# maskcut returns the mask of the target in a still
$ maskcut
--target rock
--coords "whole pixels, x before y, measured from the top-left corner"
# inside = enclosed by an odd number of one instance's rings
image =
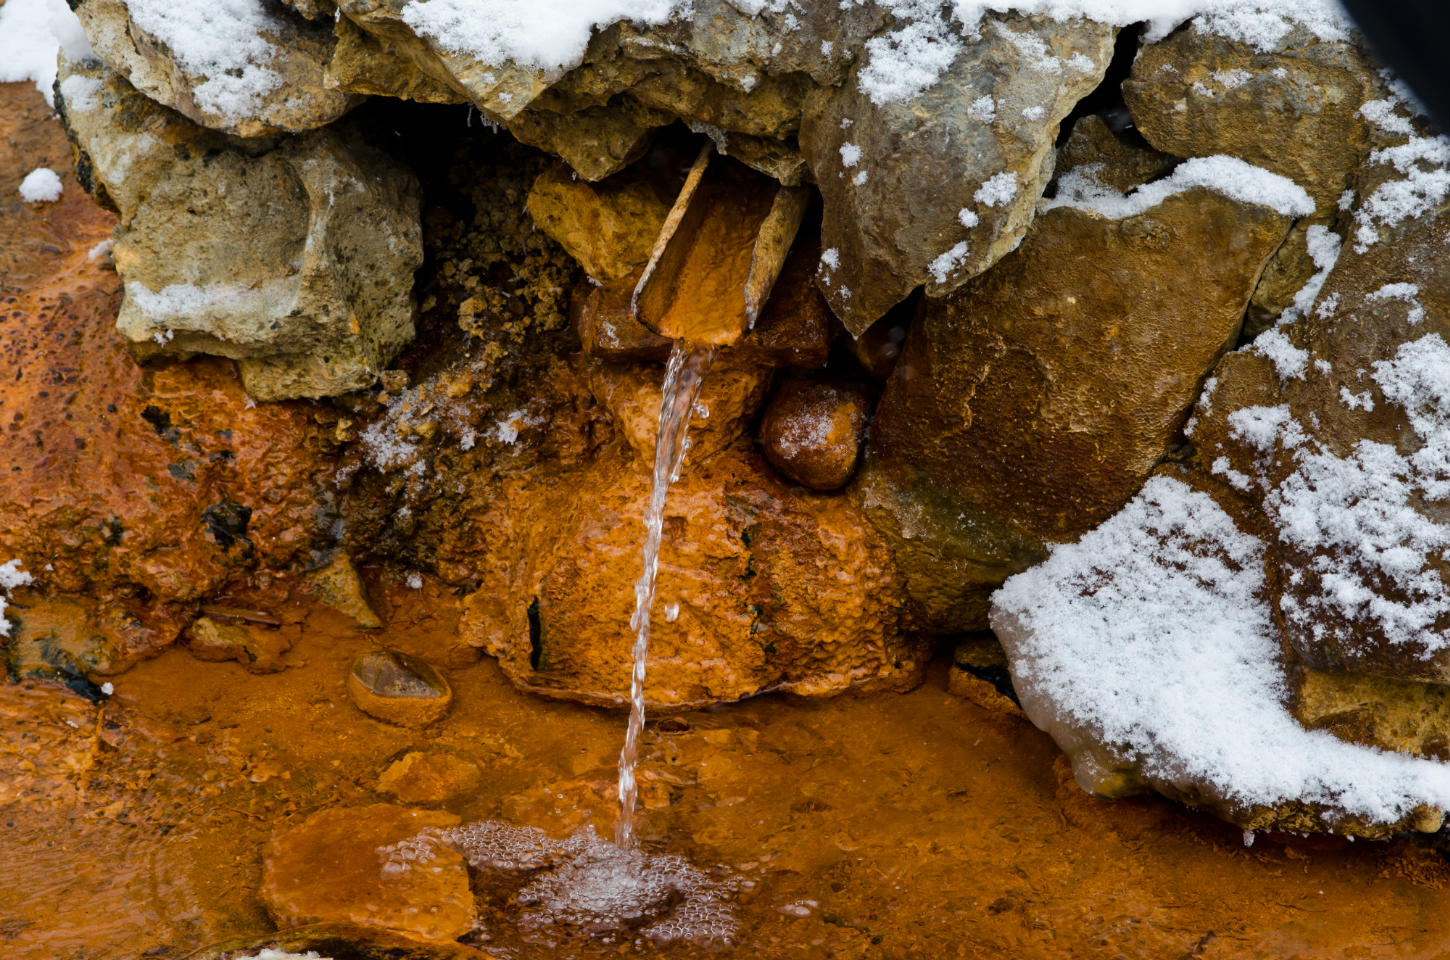
[[[1384,677],[1319,671],[1298,665],[1289,672],[1290,704],[1296,718],[1308,729],[1326,729],[1340,739],[1386,750],[1450,763],[1450,688],[1442,684],[1400,680]]]
[[[587,181],[600,181],[621,171],[644,152],[655,129],[666,125],[674,119],[671,113],[644,106],[627,97],[620,97],[608,104],[565,113],[556,113],[547,109],[530,110],[512,117],[508,129],[519,141],[550,152],[562,158],[577,175]]]
[[[49,214],[17,202],[5,212],[11,230],[0,232],[0,297],[7,323],[0,345],[0,405],[6,412],[7,443],[27,452],[10,458],[0,476],[0,561],[20,557],[47,597],[72,599],[86,609],[76,620],[81,640],[102,635],[107,648],[96,672],[115,673],[171,644],[195,617],[197,604],[244,579],[284,572],[328,545],[330,517],[318,505],[328,501],[336,469],[327,440],[335,416],[327,409],[295,403],[254,404],[243,390],[231,363],[208,358],[148,369],[140,368],[113,329],[121,287],[106,257],[87,254],[110,237],[116,219],[91,201],[70,174],[72,161],[64,131],[40,96],[19,84],[9,86],[0,115],[0,141],[13,143],[11,159],[26,171],[40,164],[64,172],[66,192]],[[137,167],[145,164],[143,154],[130,153]]]
[[[90,610],[82,603],[61,598],[49,600],[27,598],[25,602],[6,606],[13,621],[3,648],[3,660],[7,679],[11,682],[31,680],[62,684],[94,701],[105,697],[99,685],[90,679],[92,674],[109,671],[120,658],[113,638],[109,638],[94,626]]]
[[[820,287],[848,331],[857,337],[917,286],[925,285],[929,296],[942,296],[988,268],[1020,242],[1052,172],[1057,125],[1102,78],[1112,54],[1114,29],[1085,19],[1066,24],[1043,18],[987,15],[980,24],[981,41],[959,44],[955,60],[931,83],[910,96],[887,99],[873,81],[868,60],[840,88],[812,91],[801,123],[800,142],[824,201]]]
[[[362,807],[323,809],[295,826],[281,828],[265,847],[260,897],[279,925],[296,926],[312,923],[341,924],[389,930],[425,941],[452,941],[472,930],[476,917],[467,868],[461,855],[443,845],[413,839],[425,830],[455,826],[460,820],[452,814],[381,804]]]
[[[221,622],[208,617],[196,619],[190,629],[189,650],[199,659],[209,661],[235,661],[243,665],[251,673],[262,674],[278,672],[286,668],[283,656],[291,647],[291,641],[281,631],[259,629],[244,625]]]
[[[528,209],[536,224],[565,248],[595,280],[607,283],[637,272],[649,260],[652,249],[674,197],[660,194],[658,179],[624,173],[596,185],[579,179],[562,165],[554,165],[535,179],[528,198]]]
[[[413,335],[412,272],[421,262],[417,183],[410,172],[354,135],[335,127],[288,139],[254,144],[236,142],[192,125],[140,95],[122,79],[96,66],[68,65],[59,85],[63,113],[84,168],[119,211],[121,221],[113,254],[127,291],[116,325],[144,354],[215,354],[236,359],[248,391],[260,399],[332,395],[367,386]]]
[[[376,719],[406,727],[422,727],[438,721],[447,713],[452,701],[452,690],[447,681],[437,669],[425,661],[393,650],[379,648],[360,654],[353,662],[347,675],[347,690],[359,709]]]
[[[324,84],[323,70],[332,55],[333,35],[326,22],[314,24],[286,11],[254,5],[218,7],[204,20],[192,23],[152,4],[133,4],[123,0],[77,0],[73,7],[95,52],[145,95],[200,124],[224,132],[251,138],[277,132],[303,132],[327,125],[357,104],[361,98]],[[307,0],[307,16],[326,12]]]
[[[1369,122],[1360,110],[1382,88],[1374,65],[1348,39],[1321,40],[1305,25],[1287,25],[1278,41],[1251,43],[1216,33],[1201,20],[1197,20],[1140,50],[1121,91],[1137,128],[1154,147],[1180,157],[1231,155],[1290,178],[1310,192],[1321,212],[1332,209],[1368,152]]]
[[[893,308],[858,337],[848,337],[846,342],[849,350],[866,374],[877,381],[886,381],[894,369],[912,323],[919,310],[920,297],[911,297]]]
[[[1450,575],[1450,492],[1444,487],[1444,453],[1450,428],[1441,382],[1450,358],[1450,267],[1441,253],[1450,224],[1450,202],[1443,197],[1419,215],[1372,234],[1376,241],[1361,247],[1353,236],[1341,251],[1338,237],[1321,227],[1313,237],[1325,265],[1300,317],[1259,335],[1250,348],[1225,358],[1199,405],[1193,437],[1200,467],[1262,508],[1273,530],[1271,555],[1288,642],[1305,665],[1318,670],[1373,674],[1404,681],[1450,682],[1450,600],[1446,599]]]
[[[447,753],[411,751],[388,767],[379,778],[377,791],[390,795],[403,804],[439,805],[467,794],[478,786],[482,776],[478,766],[472,762]]]
[[[915,622],[927,630],[983,629],[986,594],[1006,575],[1042,558],[1042,542],[1070,539],[1103,521],[1131,497],[1172,444],[1204,377],[1235,336],[1261,267],[1286,234],[1291,220],[1268,207],[1245,203],[1197,186],[1121,220],[1066,205],[1042,213],[1019,249],[947,300],[927,300],[878,407],[859,491],[875,524],[892,539],[913,600]],[[1208,247],[1221,252],[1210,259],[1196,255]]]
[[[1100,115],[1094,114],[1077,118],[1066,142],[1058,151],[1053,181],[1049,192],[1054,192],[1063,175],[1076,171],[1090,173],[1097,181],[1125,194],[1138,186],[1169,174],[1180,161],[1175,157],[1152,148],[1132,126],[1118,130]]]
[[[1084,788],[1114,796],[1149,788],[1208,809],[1248,829],[1327,830],[1366,838],[1440,829],[1450,796],[1444,763],[1450,731],[1445,692],[1450,681],[1450,492],[1446,484],[1450,429],[1444,374],[1450,367],[1450,264],[1439,254],[1450,235],[1450,199],[1424,187],[1445,175],[1445,155],[1399,103],[1370,131],[1379,159],[1359,172],[1349,220],[1357,228],[1344,242],[1321,222],[1308,225],[1303,244],[1315,270],[1275,325],[1217,363],[1186,429],[1193,448],[1183,464],[1163,468],[1121,513],[997,592],[991,621],[1009,656],[1024,711],[1072,756],[1075,775]],[[1390,206],[1384,199],[1419,195],[1412,205]]]
[[[870,392],[861,384],[796,378],[779,385],[766,410],[760,427],[759,440],[764,457],[788,478],[812,489],[825,491],[838,489],[846,484],[855,472],[870,410]]]
[[[664,362],[670,351],[670,341],[651,330],[634,318],[631,312],[631,298],[640,274],[635,272],[612,282],[589,287],[587,292],[577,291],[571,303],[571,311],[584,353],[608,361],[637,361]]]
[[[856,686],[898,688],[915,683],[926,652],[922,642],[902,635],[896,627],[900,588],[889,551],[849,498],[816,495],[779,482],[739,443],[706,459],[688,462],[667,503],[645,694],[652,710],[675,709],[737,699],[770,690],[823,697]],[[634,581],[639,577],[641,513],[649,491],[649,472],[638,457],[625,458],[615,451],[565,482],[513,502],[501,540],[512,545],[518,556],[467,598],[462,633],[494,655],[518,687],[547,695],[619,707],[626,702],[630,665],[620,653],[620,638],[630,636]]]
[[[269,956],[274,960],[319,957],[346,957],[350,960],[491,960],[489,955],[475,948],[456,943],[423,944],[411,937],[376,929],[344,928],[333,926],[323,930],[311,929],[282,931],[259,938],[253,937],[210,946],[194,956],[193,960],[254,960]],[[268,949],[282,953],[266,954]]]
[[[727,447],[746,430],[749,421],[765,401],[773,372],[768,367],[727,363],[723,362],[712,367],[704,381],[692,412],[688,437],[689,449],[685,463],[696,463]],[[642,464],[652,464],[658,428],[663,373],[660,367],[601,364],[594,368],[591,378],[594,397],[611,412],[619,429]],[[641,466],[644,472],[649,473],[649,466]]]
[[[383,627],[382,621],[373,610],[364,585],[352,560],[345,552],[339,551],[327,565],[311,574],[308,579],[308,588],[317,601],[337,611],[350,619],[358,626],[365,629],[379,629]]]

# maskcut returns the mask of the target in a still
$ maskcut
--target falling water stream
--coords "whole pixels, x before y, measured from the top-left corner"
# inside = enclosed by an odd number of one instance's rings
[[[684,940],[698,944],[729,943],[736,930],[730,903],[732,883],[696,868],[681,856],[642,851],[635,838],[636,768],[645,715],[644,682],[666,499],[671,482],[677,478],[686,450],[689,419],[713,355],[713,347],[698,347],[676,340],[670,356],[663,385],[651,493],[644,512],[643,570],[635,586],[635,608],[629,624],[635,633],[628,727],[618,767],[618,795],[621,805],[613,844],[597,836],[591,824],[560,840],[538,828],[501,821],[477,821],[453,827],[426,829],[410,839],[382,848],[385,875],[399,874],[427,861],[435,844],[456,849],[478,872],[515,876],[509,910],[512,922],[520,931],[537,932],[562,927],[605,938],[637,935],[657,943]]]
[[[655,451],[651,494],[644,513],[646,535],[642,551],[642,572],[635,585],[635,608],[629,624],[635,632],[630,694],[630,714],[618,768],[618,794],[621,806],[614,839],[620,847],[631,847],[634,841],[634,818],[637,795],[635,769],[638,759],[638,745],[645,718],[644,682],[650,635],[650,617],[655,594],[665,506],[669,485],[676,478],[687,448],[687,434],[691,412],[713,355],[713,347],[695,347],[682,340],[674,341],[663,384]]]

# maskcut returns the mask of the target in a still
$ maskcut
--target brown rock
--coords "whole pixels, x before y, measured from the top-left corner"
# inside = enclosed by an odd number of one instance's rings
[[[1156,148],[1181,157],[1232,155],[1290,178],[1311,193],[1322,212],[1332,208],[1367,153],[1369,123],[1359,108],[1376,96],[1381,84],[1371,63],[1352,42],[1320,42],[1306,27],[1295,25],[1269,51],[1220,36],[1192,23],[1161,40],[1141,48],[1121,89],[1138,131]]]
[[[394,650],[376,649],[360,654],[352,663],[347,678],[347,689],[357,706],[366,713],[380,720],[406,727],[422,727],[441,719],[451,706],[452,694],[450,685],[437,669],[425,661]]]
[[[727,701],[769,690],[825,696],[856,686],[899,687],[915,683],[926,651],[918,640],[901,635],[896,626],[900,587],[888,549],[848,497],[815,495],[772,479],[768,468],[740,443],[700,462],[689,461],[667,502],[645,695],[654,710]],[[631,635],[632,585],[640,573],[640,529],[651,478],[639,459],[613,453],[505,518],[516,527],[505,540],[522,554],[468,598],[462,632],[495,656],[516,685],[533,692],[609,705],[626,702],[630,665],[619,644]]]
[[[633,317],[631,310],[631,298],[640,273],[636,272],[598,286],[590,286],[586,292],[577,291],[571,303],[571,312],[584,352],[591,356],[610,361],[665,361],[670,351],[670,341],[651,330]]]
[[[765,458],[791,480],[816,490],[834,490],[844,486],[855,472],[870,410],[870,392],[861,384],[796,378],[782,382],[768,405],[760,428],[759,441]]]
[[[396,847],[427,829],[454,826],[460,819],[447,813],[376,804],[364,807],[324,809],[297,825],[277,831],[265,849],[260,897],[279,924],[295,926],[311,923],[343,924],[390,930],[428,941],[451,941],[472,930],[476,912],[463,857],[449,848],[423,840],[400,850]]]
[[[1141,214],[1118,221],[1068,206],[1041,215],[1018,250],[948,300],[927,300],[877,410],[860,489],[874,522],[894,539],[921,627],[936,630],[982,629],[985,595],[1003,576],[1040,557],[1041,541],[1070,539],[1109,517],[1137,490],[1174,439],[1207,371],[1232,342],[1260,269],[1288,229],[1289,219],[1265,207],[1246,205],[1200,187],[1170,197]],[[1204,248],[1222,251],[1212,259],[1198,256]]]
[[[1450,762],[1450,688],[1443,684],[1401,680],[1386,677],[1324,672],[1297,665],[1289,674],[1290,706],[1296,718],[1309,729],[1326,729],[1341,739],[1382,749]]]
[[[812,91],[801,120],[800,143],[823,199],[822,245],[826,254],[817,281],[848,332],[857,336],[917,287],[925,285],[928,296],[943,296],[992,265],[1020,242],[1052,173],[1058,124],[1102,78],[1112,55],[1114,28],[1087,20],[1060,22],[1044,17],[986,14],[980,23],[981,40],[962,44],[954,62],[931,83],[913,96],[876,103],[860,81],[871,60],[861,57],[851,78],[839,87]]]
[[[411,751],[388,767],[379,778],[378,790],[406,804],[435,805],[445,803],[472,791],[480,784],[481,774],[477,764],[448,753]]]
[[[544,170],[534,181],[527,200],[528,211],[540,229],[559,242],[595,280],[607,283],[634,273],[646,264],[674,197],[662,195],[660,181],[631,169],[597,184],[580,179],[561,163]]]
[[[176,49],[186,44],[185,28],[177,30],[177,21],[148,6],[139,15],[126,0],[80,0],[73,6],[92,48],[104,61],[152,99],[209,128],[246,137],[257,137],[281,131],[302,132],[326,125],[356,105],[360,98],[324,84],[324,67],[332,55],[333,41],[329,23],[312,23],[287,11],[255,7],[256,27],[243,38],[222,39],[223,52],[211,57],[184,57]],[[216,23],[224,26],[228,19],[218,16]]]
[[[1396,680],[1450,683],[1450,606],[1445,592],[1450,581],[1450,504],[1443,486],[1443,450],[1450,433],[1437,379],[1450,359],[1450,262],[1442,255],[1450,219],[1450,203],[1443,199],[1418,216],[1347,239],[1306,315],[1260,334],[1251,347],[1225,357],[1198,406],[1193,437],[1200,469],[1232,487],[1265,515],[1273,532],[1269,556],[1288,642],[1305,665],[1321,671],[1375,674]],[[1338,238],[1326,231],[1318,239],[1333,244]],[[1372,166],[1363,175],[1383,178]]]
[[[1116,129],[1101,116],[1096,114],[1079,118],[1074,124],[1067,141],[1058,151],[1054,177],[1054,185],[1063,175],[1075,170],[1088,172],[1099,182],[1125,193],[1140,185],[1168,174],[1180,162],[1177,158],[1154,149],[1134,128]]]
[[[749,421],[764,402],[770,384],[772,371],[765,367],[750,365],[729,365],[722,354],[722,362],[712,367],[704,381],[692,412],[688,437],[690,446],[685,463],[697,463],[729,445],[744,433]],[[629,445],[645,464],[653,463],[661,402],[663,373],[660,367],[602,364],[594,369],[591,379],[594,395],[611,413]]]
[[[380,629],[384,624],[373,610],[368,598],[367,593],[356,568],[345,552],[339,551],[327,565],[311,574],[308,579],[308,589],[318,601],[342,614],[364,629]]]
[[[235,661],[246,667],[249,672],[261,674],[279,672],[287,667],[282,657],[291,647],[291,641],[280,631],[221,622],[202,616],[190,626],[189,650],[199,659],[209,661]]]

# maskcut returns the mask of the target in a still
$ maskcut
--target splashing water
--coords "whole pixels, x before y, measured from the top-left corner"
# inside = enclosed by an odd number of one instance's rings
[[[629,624],[635,632],[630,698],[631,708],[624,745],[619,758],[618,794],[621,806],[615,833],[616,845],[626,848],[633,844],[637,786],[635,771],[638,758],[638,743],[645,719],[644,684],[650,633],[650,616],[655,594],[666,498],[670,484],[677,478],[688,444],[686,439],[691,412],[713,355],[713,347],[695,347],[677,339],[672,346],[663,386],[656,444],[651,495],[644,514],[646,536],[643,548],[643,570],[635,586],[635,608]]]

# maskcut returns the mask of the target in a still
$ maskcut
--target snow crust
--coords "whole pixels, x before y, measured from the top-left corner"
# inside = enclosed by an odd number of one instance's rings
[[[128,11],[135,25],[161,42],[188,71],[208,78],[193,88],[193,95],[199,107],[233,121],[244,119],[254,112],[264,96],[280,86],[284,78],[269,66],[277,51],[266,35],[282,35],[287,26],[260,0],[209,0],[202,6],[169,0],[128,0]]]
[[[1177,194],[1196,187],[1211,189],[1241,202],[1265,206],[1285,216],[1305,216],[1313,212],[1314,204],[1306,191],[1289,179],[1231,156],[1218,155],[1190,159],[1179,165],[1170,176],[1141,186],[1126,195],[1097,179],[1098,164],[1088,164],[1072,169],[1059,180],[1057,196],[1040,204],[1040,210],[1068,207],[1084,210],[1111,219],[1122,219],[1140,214]]]
[[[71,60],[87,59],[94,56],[77,19],[63,0],[8,0],[0,9],[0,82],[33,82],[48,104],[53,105],[53,85],[57,75],[57,52],[62,49]]]
[[[1327,732],[1302,729],[1283,703],[1286,692],[1268,604],[1263,593],[1263,543],[1239,529],[1212,498],[1171,477],[1153,477],[1126,508],[1077,543],[1056,547],[1046,562],[1007,580],[993,598],[992,624],[1011,654],[1014,683],[1031,717],[1069,750],[1081,745],[1080,731],[1119,747],[1141,763],[1145,776],[1187,788],[1201,784],[1242,805],[1273,804],[1289,800],[1317,803],[1382,824],[1401,820],[1420,804],[1450,807],[1450,766],[1341,741]]]
[[[507,64],[549,71],[565,71],[580,64],[594,30],[625,19],[640,24],[662,24],[674,15],[690,12],[689,0],[413,0],[402,8],[402,19],[417,32],[443,48],[497,67]]]
[[[41,167],[31,171],[21,182],[17,191],[26,203],[54,202],[60,199],[63,189],[63,184],[58,174],[50,168]]]

